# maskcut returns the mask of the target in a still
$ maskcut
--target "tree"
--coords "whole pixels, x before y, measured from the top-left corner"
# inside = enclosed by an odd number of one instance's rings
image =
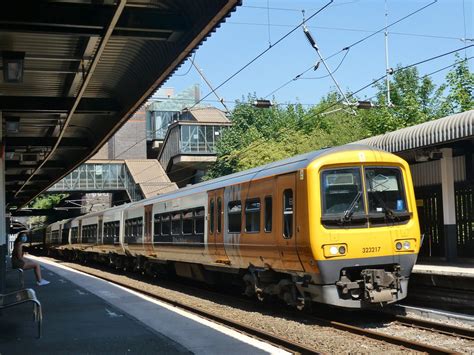
[[[402,69],[397,69],[390,81],[390,89],[391,105],[388,105],[386,94],[387,89],[386,82],[376,84],[375,86],[378,90],[375,103],[378,108],[370,111],[365,114],[366,120],[366,126],[372,135],[376,135],[421,123],[440,117],[441,113],[442,99],[443,92],[446,86],[444,85],[437,87],[429,77],[420,77],[416,67]]]
[[[457,57],[456,64],[451,71],[447,74],[446,78],[448,85],[449,92],[443,105],[443,111],[444,115],[449,115],[474,109],[474,73],[470,72],[467,60],[460,58],[458,54]]]

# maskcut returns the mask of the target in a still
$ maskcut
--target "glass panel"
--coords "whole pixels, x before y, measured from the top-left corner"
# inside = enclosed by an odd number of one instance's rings
[[[218,197],[217,202],[217,233],[221,233],[222,214],[222,202],[221,197]]]
[[[228,205],[228,231],[231,233],[240,233],[241,229],[242,209],[241,205],[241,201],[231,201]]]
[[[212,199],[210,203],[210,207],[209,222],[209,233],[213,235],[214,229],[215,209],[214,203],[214,199]]]
[[[371,168],[365,168],[366,184],[368,200],[368,207],[369,213],[376,212],[406,212],[407,209],[402,179],[401,172],[398,168],[376,167]]]
[[[204,208],[199,208],[194,211],[195,217],[195,233],[198,234],[203,234],[204,232],[204,218],[205,212]]]
[[[285,189],[283,195],[283,207],[284,205],[283,214],[283,221],[284,225],[283,232],[283,236],[287,239],[292,238],[293,234],[293,208],[294,204],[293,195],[293,191],[290,189]]]
[[[254,199],[252,200],[247,200],[245,206],[246,226],[245,228],[246,232],[260,232],[260,199]]]
[[[360,169],[358,168],[345,168],[343,169],[325,170],[322,174],[323,215],[332,214],[351,214],[364,213],[364,203],[361,180]]]
[[[161,234],[164,236],[170,235],[171,228],[171,224],[170,215],[168,214],[163,214],[162,217],[161,230]]]
[[[272,197],[270,196],[266,197],[265,198],[265,232],[270,232],[272,229]]]
[[[181,213],[179,212],[172,214],[172,231],[171,229],[172,235],[180,235],[181,233]]]
[[[192,210],[188,210],[183,212],[183,234],[192,234],[193,232],[193,212]]]

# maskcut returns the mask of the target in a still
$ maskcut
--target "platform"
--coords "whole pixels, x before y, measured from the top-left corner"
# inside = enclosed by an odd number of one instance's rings
[[[413,269],[413,273],[417,274],[434,275],[453,276],[457,277],[474,278],[474,264],[463,264],[441,263],[421,263],[415,265]]]
[[[51,284],[40,287],[36,286],[33,271],[25,271],[25,287],[34,288],[43,307],[43,337],[36,340],[36,328],[32,318],[32,305],[27,304],[4,310],[0,315],[0,351],[1,355],[16,354],[97,354],[123,354],[127,353],[146,354],[166,353],[173,354],[251,354],[286,353],[277,348],[201,318],[121,287],[57,264],[41,261],[44,278],[50,280]],[[11,270],[6,274],[8,291],[18,288],[17,271]]]

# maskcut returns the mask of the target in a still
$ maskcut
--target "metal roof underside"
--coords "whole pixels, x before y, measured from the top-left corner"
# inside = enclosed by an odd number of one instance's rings
[[[427,122],[381,135],[354,142],[356,144],[366,144],[372,146],[391,152],[401,152],[414,149],[423,148],[440,145],[460,140],[474,137],[474,110],[468,111]]]
[[[140,106],[226,18],[239,5],[240,0],[125,0],[83,1],[79,0],[57,1],[26,1],[13,0],[0,2],[0,52],[11,51],[24,53],[24,74],[22,83],[7,83],[0,72],[0,116],[3,124],[6,198],[8,208],[21,207],[90,157],[113,135]],[[8,122],[20,122],[17,129],[8,128]]]

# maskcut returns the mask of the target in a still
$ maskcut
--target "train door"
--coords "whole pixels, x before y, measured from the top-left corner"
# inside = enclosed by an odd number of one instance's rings
[[[152,253],[153,251],[153,245],[152,224],[152,213],[153,205],[151,204],[145,206],[144,215],[144,247],[147,253]]]
[[[208,237],[207,243],[208,245],[209,253],[214,256],[214,260],[216,263],[229,264],[230,262],[225,250],[223,225],[224,209],[224,202],[223,189],[208,192],[208,229],[207,227]]]
[[[277,177],[276,188],[276,199],[275,204],[277,217],[275,226],[277,243],[279,247],[280,255],[282,261],[285,268],[289,270],[303,270],[297,251],[296,242],[296,197],[296,173],[292,173],[290,174],[282,175]]]

